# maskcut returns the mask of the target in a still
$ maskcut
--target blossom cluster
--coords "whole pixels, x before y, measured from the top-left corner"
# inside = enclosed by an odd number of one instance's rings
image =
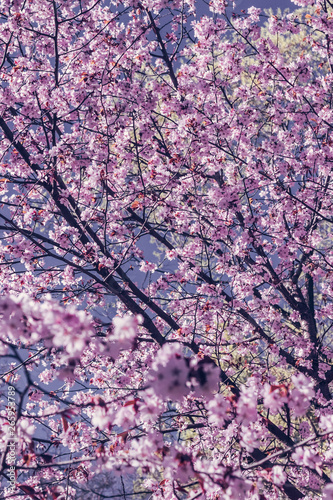
[[[333,129],[332,88],[333,34],[332,7],[328,0],[294,0],[298,8],[290,13],[266,14],[254,6],[231,14],[232,2],[212,0],[202,13],[194,0],[32,0],[0,0],[0,234],[0,349],[3,383],[14,387],[17,400],[11,421],[17,430],[17,496],[25,499],[107,497],[139,495],[160,499],[192,498],[223,499],[331,498],[332,492],[332,328],[333,320],[332,193]],[[0,473],[5,482],[7,476],[6,433],[0,432]],[[5,391],[1,390],[0,429],[8,426]]]

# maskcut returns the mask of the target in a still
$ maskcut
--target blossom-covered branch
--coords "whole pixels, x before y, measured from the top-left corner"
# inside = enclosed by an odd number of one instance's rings
[[[1,414],[1,470],[4,486],[14,478],[17,498],[82,498],[90,492],[105,497],[149,494],[156,499],[197,498],[220,499],[332,498],[332,329],[333,269],[332,246],[332,14],[332,5],[326,0],[294,0],[299,9],[286,15],[264,14],[255,7],[232,15],[226,1],[212,0],[203,17],[196,16],[197,3],[190,0],[151,1],[68,0],[0,0],[0,97],[0,230]],[[8,431],[15,433],[16,473],[10,462]],[[13,498],[12,489],[5,489],[5,497]]]

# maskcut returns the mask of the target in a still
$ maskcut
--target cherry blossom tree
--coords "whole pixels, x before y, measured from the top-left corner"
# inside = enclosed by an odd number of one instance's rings
[[[232,15],[225,0],[211,0],[206,16],[198,17],[194,0],[0,0],[1,135],[0,304],[2,373],[1,450],[2,498],[25,499],[118,498],[130,496],[159,499],[332,499],[333,419],[330,385],[333,379],[332,348],[333,307],[332,205],[333,119],[333,6],[329,0],[294,0],[301,9],[285,16],[265,15],[255,8]],[[104,478],[122,486],[109,494]]]

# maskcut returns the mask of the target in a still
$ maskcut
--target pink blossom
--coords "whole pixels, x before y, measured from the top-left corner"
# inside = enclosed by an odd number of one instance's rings
[[[307,410],[310,404],[311,399],[314,397],[315,393],[313,389],[313,382],[302,374],[296,376],[292,376],[292,380],[295,386],[295,387],[291,392],[289,403],[289,406],[293,409],[296,416],[303,416]]]
[[[211,10],[215,13],[220,14],[224,14],[225,12],[225,8],[226,8],[228,4],[227,0],[212,0],[209,5]]]
[[[149,263],[148,261],[141,261],[140,267],[140,271],[145,272],[149,272],[154,273],[157,267],[157,265],[153,263]]]
[[[292,455],[293,460],[299,465],[303,465],[309,467],[313,469],[318,469],[322,462],[322,460],[318,454],[317,454],[309,448],[306,448],[298,447]]]
[[[301,7],[305,7],[310,5],[314,5],[315,4],[315,0],[292,0],[295,4]]]
[[[286,481],[286,474],[283,467],[279,465],[277,465],[272,468],[272,479],[274,484],[281,487],[282,486],[283,486]]]
[[[190,364],[189,381],[187,385],[195,392],[193,393],[199,397],[202,396],[209,400],[219,388],[220,371],[216,364],[207,357],[207,358],[200,359],[192,358]]]
[[[170,250],[166,251],[166,255],[167,259],[171,261],[172,260],[173,260],[177,257],[177,253],[176,250],[172,249],[174,250]]]
[[[17,424],[17,431],[18,437],[19,437],[24,441],[29,442],[27,443],[31,442],[31,441],[36,429],[36,426],[27,418],[20,418]]]
[[[183,356],[181,344],[173,343],[171,344],[165,344],[159,351],[152,365],[152,369],[150,377],[151,385],[157,396],[167,399],[181,400],[189,391],[188,383],[189,368]]]
[[[240,477],[234,476],[230,479],[229,485],[225,492],[225,499],[228,500],[241,499],[246,498],[246,496],[250,490],[251,489],[251,485],[250,481],[246,481]]]
[[[230,409],[230,405],[222,394],[215,394],[215,396],[207,403],[206,407],[208,411],[208,422],[212,425],[218,426],[219,427],[223,427],[225,421],[228,417],[228,410]]]
[[[278,411],[282,408],[284,404],[288,402],[287,393],[285,386],[281,385],[272,385],[265,383],[263,392],[264,400],[264,406],[268,409],[274,414],[278,413]]]
[[[299,426],[299,430],[300,436],[304,439],[310,436],[312,430],[309,423],[306,421],[302,421]]]
[[[241,426],[241,433],[240,431],[241,438],[240,443],[246,450],[249,453],[253,452],[254,448],[258,447],[260,443],[260,437],[261,437],[259,429],[256,429],[254,425],[252,424],[248,425],[250,426]]]
[[[257,408],[257,391],[254,384],[252,382],[248,387],[242,386],[241,394],[237,402],[237,421],[243,425],[243,426],[247,426],[251,423],[256,421],[258,417]]]
[[[251,7],[247,9],[247,13],[248,13],[252,22],[258,22],[259,20],[259,16],[261,12],[261,10],[260,8],[256,8],[252,6],[253,7]]]
[[[138,326],[143,323],[143,318],[141,315],[135,316],[126,315],[128,316],[121,317],[117,316],[112,320],[114,328],[112,332],[109,334],[108,339],[110,342],[108,349],[111,356],[115,358],[118,357],[121,350],[131,349],[133,346],[136,338],[138,334]]]
[[[319,426],[323,432],[332,432],[333,430],[333,414],[329,414],[325,415],[321,415],[320,417]]]
[[[325,486],[323,490],[323,500],[332,500],[333,498],[333,484],[331,483]]]
[[[295,0],[305,11],[269,16],[266,29],[260,24],[261,10],[255,7],[241,9],[226,0],[213,0],[206,5],[214,15],[202,15],[195,0],[57,0],[1,0],[0,173],[0,349],[2,367],[0,448],[4,451],[14,412],[17,418],[20,495],[50,498],[78,498],[90,491],[135,496],[145,483],[154,499],[242,499],[276,498],[285,489],[289,496],[330,497],[330,487],[324,474],[332,462],[330,388],[332,377],[333,266],[332,247],[333,141],[332,137],[333,17],[320,0]],[[292,451],[280,455],[278,450],[286,444]],[[104,489],[104,478],[113,482]]]
[[[108,410],[106,406],[102,405],[104,406],[98,406],[94,408],[93,413],[92,419],[91,421],[93,426],[101,430],[108,429],[109,427],[113,422],[113,413]]]
[[[158,416],[162,414],[165,409],[165,405],[152,389],[152,388],[146,390],[143,396],[145,401],[141,402],[138,402],[138,410],[140,415],[140,419],[144,422],[154,422]]]
[[[119,409],[114,416],[113,421],[113,425],[121,428],[127,430],[135,425],[136,417],[135,401],[128,401],[124,406]]]
[[[52,370],[46,369],[41,373],[39,375],[40,381],[47,385],[48,384],[53,380],[54,380],[54,373]]]

